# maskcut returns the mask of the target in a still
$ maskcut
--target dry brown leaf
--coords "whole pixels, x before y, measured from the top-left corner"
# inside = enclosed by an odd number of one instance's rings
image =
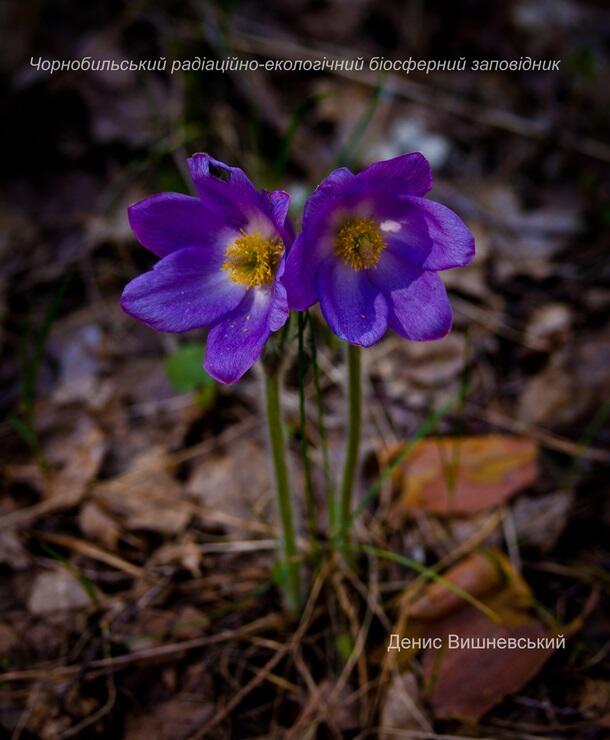
[[[177,563],[191,573],[194,578],[201,577],[201,571],[202,555],[200,547],[187,534],[178,542],[169,542],[156,549],[148,564],[153,566],[158,565],[165,565]]]
[[[184,606],[171,609],[162,609],[151,607],[146,607],[139,609],[133,621],[116,629],[113,635],[116,639],[128,645],[131,651],[142,650],[172,640],[185,640],[201,636],[204,629],[209,625],[209,621],[205,615],[191,606]]]
[[[601,398],[607,398],[610,392],[610,334],[606,328],[603,332],[586,336],[579,343],[573,343],[552,355],[549,364],[539,373],[528,379],[519,400],[518,417],[525,422],[552,428],[565,427],[586,416],[594,414]]]
[[[512,507],[512,515],[520,544],[524,544],[538,548],[542,552],[549,552],[555,545],[567,523],[570,511],[574,501],[574,494],[570,491],[557,491],[541,496],[524,496],[519,498]]]
[[[274,511],[271,505],[269,469],[266,462],[264,448],[255,441],[247,438],[233,441],[229,450],[217,453],[195,467],[187,485],[187,492],[206,507],[233,517],[249,520],[273,521]]]
[[[434,387],[447,383],[457,377],[464,366],[466,340],[463,334],[453,333],[436,342],[427,343],[423,342],[410,342],[405,349],[409,358],[408,364],[400,369],[413,384],[427,388]]]
[[[534,640],[551,636],[549,628],[529,613],[534,601],[533,594],[519,572],[514,569],[510,560],[500,550],[486,550],[484,556],[500,577],[494,581],[484,562],[477,557],[471,556],[445,574],[447,578],[479,598],[499,619],[494,622],[479,609],[458,598],[440,583],[435,591],[436,603],[445,607],[437,619],[419,619],[411,628],[420,635],[442,638],[442,650],[430,649],[424,653],[423,662],[427,698],[437,719],[457,719],[475,723],[488,711],[507,696],[520,690],[538,671],[553,652],[552,648],[533,649],[455,648],[447,649],[449,634],[472,639],[524,638]]]
[[[87,538],[101,543],[108,549],[114,552],[120,535],[120,528],[111,516],[110,516],[93,501],[88,501],[81,508],[78,516],[80,529]]]
[[[87,308],[80,311],[75,312],[55,326],[49,342],[49,352],[58,364],[58,379],[52,393],[52,401],[57,404],[77,403],[89,409],[101,409],[113,393],[113,382],[108,378],[103,377],[108,365],[104,349],[105,337],[102,329],[97,322],[97,314]]]
[[[8,565],[15,570],[22,570],[28,567],[32,558],[21,543],[17,531],[10,529],[0,530],[0,564],[4,564]]]
[[[424,670],[426,679],[431,685],[427,697],[436,719],[459,719],[463,721],[476,722],[488,711],[506,697],[520,690],[540,669],[553,652],[552,648],[540,649],[469,649],[455,648],[444,652],[440,658],[437,651],[427,651],[424,657]],[[477,609],[468,605],[452,613],[435,623],[434,635],[447,637],[450,633],[475,640],[490,638],[528,638],[532,640],[550,636],[547,628],[538,620],[515,610],[511,624],[498,624],[491,621]]]
[[[568,337],[571,324],[573,320],[573,313],[569,306],[563,303],[555,302],[541,305],[533,311],[526,329],[525,336],[528,346],[535,347],[541,351],[547,351],[556,346],[560,346]]]
[[[49,461],[62,466],[58,471],[51,474],[44,489],[45,497],[50,498],[61,498],[64,502],[74,505],[80,501],[90,483],[97,475],[109,443],[101,429],[87,416],[81,415],[75,421],[68,434],[57,434],[44,451]]]
[[[379,736],[380,740],[390,740],[396,737],[395,730],[431,731],[431,725],[427,718],[425,709],[423,707],[417,680],[414,674],[409,672],[404,672],[393,677],[387,690],[380,716],[380,731]]]
[[[163,450],[158,448],[153,448],[136,459],[131,469],[126,473],[110,481],[98,484],[94,489],[92,495],[103,507],[112,512],[127,529],[145,529],[174,535],[185,528],[191,516],[192,508],[188,502],[181,498],[181,485],[167,470],[168,462]]]
[[[406,403],[412,410],[427,411],[434,397],[434,403],[441,403],[450,398],[457,390],[460,374],[464,367],[466,348],[464,334],[454,332],[435,342],[405,342],[395,336],[388,336],[375,352],[375,358],[372,364],[376,376],[380,378],[389,399],[394,399],[402,405]]]
[[[531,439],[505,435],[487,435],[458,438],[428,438],[418,443],[394,476],[395,485],[401,492],[400,506],[407,514],[432,513],[440,515],[463,514],[472,514],[501,504],[518,491],[530,486],[538,476],[538,447]],[[387,462],[397,450],[393,450],[384,456],[383,463]]]
[[[28,601],[28,609],[31,614],[38,616],[48,615],[54,613],[81,609],[90,605],[91,601],[89,596],[76,578],[64,568],[59,568],[54,571],[39,573],[34,581]]]
[[[610,682],[600,679],[590,679],[586,680],[580,691],[578,698],[579,709],[586,718],[592,720],[601,720],[602,726],[610,727]]]

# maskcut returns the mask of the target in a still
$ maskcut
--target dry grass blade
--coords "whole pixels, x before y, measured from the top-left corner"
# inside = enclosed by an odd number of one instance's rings
[[[278,615],[272,614],[256,620],[236,630],[226,630],[213,635],[170,643],[137,651],[124,655],[93,660],[86,665],[49,666],[18,671],[8,671],[0,674],[0,682],[15,682],[44,680],[59,681],[79,673],[97,675],[120,670],[136,663],[175,655],[207,646],[240,639],[244,636],[260,630],[270,629],[278,626]]]
[[[154,580],[154,576],[143,569],[97,546],[72,536],[39,531],[34,532],[36,537],[51,543],[65,547],[84,556],[104,563],[116,569],[124,572],[136,578],[145,578]]]
[[[218,711],[215,715],[193,734],[189,736],[188,740],[198,740],[204,737],[233,711],[250,692],[263,682],[275,667],[300,641],[308,629],[314,607],[328,573],[328,567],[324,567],[318,574],[313,584],[298,627],[282,649],[277,651],[275,655],[258,671],[254,677],[241,688],[225,706]]]

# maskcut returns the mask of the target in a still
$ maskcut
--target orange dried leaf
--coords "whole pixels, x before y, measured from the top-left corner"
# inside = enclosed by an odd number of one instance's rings
[[[538,476],[538,447],[531,439],[506,435],[486,435],[481,436],[450,438],[428,438],[416,444],[412,451],[394,475],[394,482],[401,492],[400,506],[410,515],[427,512],[442,515],[476,513],[501,504],[517,492],[531,485]],[[397,453],[394,449],[385,458],[386,463]]]
[[[518,691],[537,673],[553,651],[552,647],[537,648],[537,639],[551,637],[551,628],[532,615],[533,595],[528,585],[503,552],[497,549],[490,549],[470,556],[444,574],[445,578],[477,596],[499,617],[499,622],[491,620],[470,604],[456,601],[457,597],[439,583],[427,589],[428,604],[419,604],[419,619],[412,625],[413,633],[426,637],[441,637],[443,648],[426,650],[423,657],[424,674],[427,698],[436,718],[476,722],[488,711],[506,697]],[[474,648],[468,646],[490,639],[492,643],[502,637],[508,646],[510,639],[529,638],[534,648]],[[450,635],[468,639],[464,645],[448,649]],[[426,617],[426,605],[429,613],[431,602],[437,607],[437,617]],[[495,569],[495,584],[491,575]]]
[[[476,552],[443,574],[444,580],[454,584],[471,595],[479,597],[501,584],[503,580],[502,574],[493,558],[488,554]],[[463,605],[464,601],[460,595],[449,589],[445,582],[435,582],[428,585],[421,596],[412,604],[408,608],[408,613],[412,618],[421,619],[435,619],[446,614]]]
[[[424,672],[429,684],[428,700],[437,719],[459,719],[463,721],[476,722],[487,712],[506,697],[519,691],[540,669],[553,652],[552,648],[471,649],[459,647],[444,651],[440,659],[437,651],[427,651],[424,657]],[[550,638],[549,630],[538,620],[522,614],[510,624],[500,625],[492,622],[474,608],[468,605],[444,618],[436,625],[435,634],[444,636],[445,641],[450,633],[475,640],[491,638],[529,638],[534,644],[540,638]]]

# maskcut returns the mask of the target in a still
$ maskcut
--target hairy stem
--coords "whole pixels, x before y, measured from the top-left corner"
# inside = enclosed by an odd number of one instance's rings
[[[327,505],[329,528],[331,535],[336,534],[336,522],[337,512],[335,484],[331,471],[323,403],[317,355],[316,326],[311,314],[307,313],[310,326],[310,349],[318,419],[318,425],[324,480],[325,497]]]
[[[339,522],[339,544],[344,547],[349,543],[349,530],[351,519],[352,496],[357,472],[361,431],[362,406],[361,385],[361,352],[359,347],[349,344],[347,348],[348,378],[348,418],[347,443],[343,473],[340,490],[338,518]]]
[[[298,360],[300,424],[301,446],[303,468],[308,531],[312,550],[316,550],[316,511],[312,477],[311,462],[309,454],[309,445],[307,437],[306,420],[305,388],[306,360],[304,341],[307,319],[307,315],[303,313],[298,313]]]
[[[281,559],[284,603],[289,611],[295,612],[299,609],[301,601],[299,557],[297,546],[293,511],[281,413],[279,373],[265,368],[265,403],[269,437],[272,455],[279,514],[282,532],[282,554]]]

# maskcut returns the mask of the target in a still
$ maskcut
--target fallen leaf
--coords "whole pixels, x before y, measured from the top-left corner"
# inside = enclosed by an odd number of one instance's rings
[[[590,335],[578,343],[573,343],[552,355],[549,364],[539,373],[528,379],[519,400],[518,415],[521,420],[534,424],[552,428],[560,428],[568,426],[588,414],[593,415],[599,405],[599,398],[607,398],[610,392],[610,335],[606,329],[602,334]]]
[[[93,501],[87,501],[81,508],[78,516],[80,529],[87,538],[101,543],[114,553],[120,534],[120,528],[114,519],[109,515]]]
[[[525,332],[526,345],[536,348],[540,351],[547,351],[558,345],[562,344],[569,336],[569,331],[572,321],[572,311],[566,304],[554,302],[541,305],[533,311]]]
[[[413,621],[411,628],[414,633],[427,637],[441,637],[441,649],[427,649],[422,656],[427,699],[437,719],[456,719],[476,723],[483,715],[507,696],[519,691],[539,670],[553,652],[553,648],[496,648],[448,647],[450,635],[471,639],[476,644],[477,640],[520,638],[534,640],[551,637],[550,629],[530,613],[534,598],[529,586],[502,551],[491,549],[470,556],[447,572],[443,576],[475,596],[496,615],[497,620],[492,620],[477,607],[466,602],[441,583],[427,586],[427,599],[418,619]],[[481,557],[485,558],[496,571],[496,579]]]
[[[531,439],[501,435],[487,435],[458,438],[428,438],[418,443],[404,462],[394,474],[394,483],[401,493],[400,508],[411,516],[421,513],[432,513],[441,515],[462,514],[471,514],[499,505],[516,493],[534,483],[538,475],[538,448]],[[382,465],[388,463],[396,453],[396,448],[382,457]]]
[[[34,581],[27,605],[30,613],[37,616],[41,616],[59,612],[82,609],[90,605],[91,601],[89,596],[76,578],[66,570],[59,567],[56,571],[44,572],[37,575]]]
[[[96,477],[107,449],[108,442],[103,432],[88,415],[79,415],[67,434],[60,434],[56,429],[56,435],[45,449],[45,455],[48,460],[61,467],[50,475],[48,483],[44,488],[46,498],[60,498],[66,503],[75,504],[80,501],[92,480]]]
[[[114,630],[114,639],[128,646],[130,651],[136,651],[146,649],[166,641],[171,634],[178,618],[178,613],[171,610],[159,609],[151,607],[145,607],[138,610],[135,619],[131,622]]]
[[[484,209],[486,219],[494,224],[493,237],[494,267],[498,280],[507,280],[516,275],[524,275],[542,278],[548,275],[550,259],[565,247],[570,237],[581,230],[581,203],[568,193],[561,191],[553,194],[546,204],[534,209],[526,208],[516,190],[504,184],[486,182],[485,187],[477,195],[478,204]]]
[[[571,491],[555,491],[546,494],[531,496],[521,494],[511,505],[510,512],[520,547],[533,547],[544,553],[549,552],[555,545],[566,525],[575,497]],[[457,546],[468,541],[488,525],[491,515],[488,511],[466,517],[456,518],[446,523],[452,540]],[[500,546],[504,542],[505,534],[502,527],[496,526],[485,539],[482,544],[486,546]],[[446,538],[446,529],[442,535]]]
[[[167,543],[156,549],[148,565],[166,565],[176,563],[188,571],[195,577],[201,577],[201,565],[202,557],[201,548],[187,536],[181,541],[176,543],[172,542]]]
[[[104,336],[101,327],[95,323],[95,318],[90,311],[85,310],[72,315],[55,328],[49,343],[49,353],[58,364],[58,380],[52,394],[53,402],[60,404],[79,403],[93,409],[101,409],[112,393],[112,383],[101,376],[107,368],[107,362],[104,357]]]
[[[570,511],[574,501],[574,494],[570,491],[558,491],[537,497],[525,496],[521,497],[513,504],[512,513],[515,528],[520,545],[526,545],[536,547],[542,552],[549,552],[555,545],[567,523]]]
[[[476,597],[481,596],[501,583],[503,578],[497,562],[489,553],[481,552],[475,552],[443,574],[443,579],[457,586],[464,591]],[[435,619],[444,615],[463,605],[464,599],[442,582],[433,582],[426,587],[424,594],[408,607],[408,615],[417,619]]]
[[[31,558],[29,554],[23,546],[16,531],[12,529],[4,529],[0,531],[0,564],[5,564],[16,570],[23,570],[30,564]]]
[[[436,403],[441,403],[456,392],[461,372],[464,367],[466,347],[464,334],[453,333],[436,342],[405,342],[395,336],[389,336],[380,347],[374,363],[375,375],[380,378],[388,398],[399,400],[401,405],[406,403],[412,409],[428,409],[433,396]]]
[[[163,450],[159,448],[153,448],[138,457],[126,473],[113,479],[97,484],[92,492],[92,498],[109,511],[128,529],[142,529],[171,534],[176,534],[185,528],[192,514],[192,506],[181,497],[182,493],[181,485],[168,471],[168,462]]]
[[[458,648],[443,651],[440,660],[438,651],[426,650],[423,661],[425,679],[431,686],[427,697],[436,719],[458,719],[469,722],[477,722],[483,715],[507,696],[519,691],[540,669],[553,652],[552,648],[530,649],[488,649]],[[473,640],[491,638],[528,638],[535,641],[539,638],[550,637],[548,629],[539,620],[514,612],[512,624],[496,624],[474,607],[467,605],[436,622],[433,635],[446,638],[450,634]]]
[[[414,674],[409,672],[395,674],[388,687],[380,716],[380,729],[379,736],[380,740],[390,740],[396,737],[395,730],[431,731],[431,725],[424,710],[417,680]]]
[[[238,519],[273,521],[274,513],[271,505],[270,486],[271,481],[262,446],[251,439],[240,439],[234,441],[228,450],[217,453],[194,467],[193,472],[187,483],[187,492],[206,507]]]
[[[466,340],[463,334],[453,333],[434,343],[416,342],[408,343],[406,349],[409,359],[408,365],[402,367],[402,372],[415,384],[428,388],[437,386],[456,378],[464,367],[464,360],[466,348]]]
[[[111,436],[121,442],[112,449],[113,470],[118,473],[129,469],[134,459],[145,453],[152,447],[173,450],[183,445],[185,437],[190,427],[201,415],[201,409],[190,396],[176,393],[169,382],[162,362],[156,357],[147,357],[142,347],[137,345],[132,348],[133,355],[113,373],[112,379],[116,387],[116,396],[113,403],[104,412],[104,424]]]
[[[605,726],[610,726],[610,682],[604,680],[588,678],[581,689],[578,699],[579,709],[586,718],[592,720],[600,720],[605,721]]]

